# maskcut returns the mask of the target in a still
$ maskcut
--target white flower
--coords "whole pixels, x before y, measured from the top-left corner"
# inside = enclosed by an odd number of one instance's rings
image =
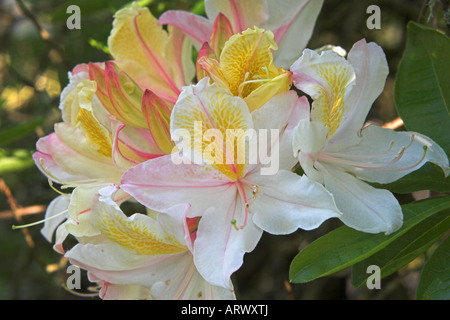
[[[439,164],[447,175],[449,163],[447,156],[440,146],[426,136],[413,132],[398,132],[373,125],[364,128],[365,119],[372,104],[383,90],[388,70],[388,66],[383,51],[378,45],[361,40],[354,45],[348,55],[347,60],[332,51],[325,51],[320,54],[306,49],[303,54],[291,67],[295,86],[310,96],[313,100],[310,116],[301,120],[295,130],[293,141],[293,148],[305,173],[311,178],[323,184],[334,196],[337,206],[343,214],[340,218],[345,224],[358,230],[371,233],[385,232],[392,233],[402,226],[402,213],[400,205],[392,193],[386,190],[374,188],[365,182],[390,183],[419,168],[428,161]]]

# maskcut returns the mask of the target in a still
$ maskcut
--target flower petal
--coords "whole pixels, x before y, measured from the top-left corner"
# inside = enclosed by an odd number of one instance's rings
[[[51,145],[55,139],[59,140],[54,133],[53,133],[45,137],[39,139],[36,145],[37,150],[33,155],[33,159],[36,165],[43,174],[48,178],[55,182],[72,181],[76,181],[83,180],[88,178],[88,176],[80,174],[79,172],[73,172],[71,173],[64,170],[56,161],[53,156],[52,151]],[[64,152],[62,149],[60,152]]]
[[[170,124],[172,137],[175,141],[175,134],[180,131],[190,137],[176,143],[177,147],[193,157],[192,161],[197,164],[207,164],[228,177],[231,180],[235,180],[245,174],[246,166],[246,152],[244,139],[248,129],[252,129],[253,125],[251,115],[245,102],[240,98],[229,95],[215,84],[209,85],[209,78],[204,78],[195,86],[185,87],[173,109]],[[237,135],[237,143],[230,139]]]
[[[274,173],[278,172],[278,168],[289,170],[296,164],[296,157],[292,155],[292,141],[295,128],[300,119],[306,116],[309,112],[310,107],[306,97],[299,98],[297,94],[293,91],[287,91],[277,95],[272,98],[259,109],[252,112],[252,116],[255,130],[258,132],[258,154],[259,158],[257,165],[266,165],[269,159],[272,165],[276,164],[273,162],[278,162],[277,169]],[[275,140],[272,135],[276,132],[278,136]],[[267,159],[261,158],[267,155]],[[270,135],[263,132],[270,132]]]
[[[243,264],[243,257],[246,252],[251,252],[257,244],[262,234],[262,230],[257,227],[253,222],[249,221],[243,229],[236,230],[232,224],[233,219],[240,221],[244,219],[243,215],[245,211],[244,204],[237,198],[229,202],[226,207],[221,206],[217,206],[218,209],[211,207],[204,212],[198,226],[197,237],[194,243],[194,261],[200,274],[209,282],[218,286],[231,289],[232,287],[230,276]]]
[[[138,255],[134,252],[126,248],[114,243],[106,243],[96,244],[88,243],[86,244],[78,244],[68,251],[65,256],[69,259],[72,264],[77,265],[87,270],[97,278],[114,284],[141,285],[150,287],[158,281],[165,281],[170,279],[178,273],[177,264],[182,263],[186,259],[190,258],[189,252],[168,256],[156,256]]]
[[[230,197],[235,195],[235,190],[231,188],[228,178],[219,172],[209,167],[205,167],[193,164],[176,164],[172,161],[171,154],[158,158],[146,161],[131,168],[123,174],[121,188],[134,197],[138,201],[152,209],[159,211],[164,211],[176,204],[187,203],[192,205],[189,216],[198,216],[202,214],[204,210],[210,206],[221,205],[230,199]]]
[[[265,231],[274,234],[288,234],[293,232],[300,228],[307,230],[315,229],[326,220],[335,217],[340,217],[341,213],[337,208],[332,195],[321,185],[311,180],[305,176],[301,177],[294,173],[285,170],[281,170],[274,176],[257,176],[253,175],[247,179],[258,185],[260,194],[257,194],[255,200],[251,206],[251,210],[255,224]]]
[[[213,22],[201,16],[194,14],[190,12],[179,10],[168,10],[162,14],[159,18],[159,24],[161,25],[165,24],[174,26],[178,28],[191,37],[197,42],[197,46],[200,47],[203,43],[208,42],[209,43],[213,28]]]
[[[355,77],[352,66],[342,57],[333,51],[323,51],[320,55],[314,51],[306,49],[301,57],[292,65],[291,70],[294,74],[293,79],[295,86],[312,97],[313,101],[311,113],[311,120],[316,121],[320,121],[330,129],[330,138],[337,131],[340,126],[343,116],[351,106],[347,102],[347,97],[354,83]]]
[[[135,1],[131,7],[127,7],[118,11],[115,15],[115,19],[113,23],[113,29],[108,39],[108,46],[113,57],[118,65],[143,87],[153,91],[163,98],[174,103],[184,83],[176,83],[177,75],[171,68],[176,65],[176,61],[170,61],[166,59],[167,53],[167,48],[173,49],[169,44],[169,37],[166,31],[159,25],[157,20],[150,12],[147,8],[141,8]]]
[[[301,119],[295,129],[293,141],[293,148],[295,156],[299,152],[313,155],[319,152],[323,149],[327,142],[329,133],[329,128],[319,121],[311,121],[308,119]]]
[[[440,146],[429,138],[416,132],[399,132],[373,125],[362,129],[360,142],[353,146],[339,151],[339,159],[342,159],[343,166],[345,170],[354,174],[359,178],[370,182],[385,183],[389,183],[397,180],[411,172],[417,170],[428,161],[433,163],[441,167],[446,175],[448,175],[449,169],[449,163],[447,155]],[[346,165],[346,161],[349,161],[355,165]]]
[[[352,66],[355,73],[356,80],[354,85],[345,102],[349,108],[341,122],[338,132],[336,132],[335,137],[330,143],[337,143],[341,144],[341,148],[353,144],[358,138],[359,132],[363,127],[368,113],[373,103],[383,91],[389,70],[385,54],[380,46],[374,43],[367,43],[364,39],[355,43],[351,50],[349,51],[347,60]]]
[[[346,225],[360,231],[370,233],[377,233],[382,232],[389,234],[395,231],[401,227],[403,219],[401,207],[392,193],[386,190],[374,188],[366,183],[341,170],[328,165],[323,165],[325,186],[334,196],[337,206],[343,214],[340,218]]]
[[[52,242],[52,238],[55,231],[58,226],[67,218],[67,214],[60,214],[68,209],[69,202],[71,197],[61,195],[52,200],[47,208],[45,215],[46,220],[43,227],[40,232],[48,240],[46,241]]]
[[[261,27],[274,31],[275,39],[279,49],[274,54],[274,62],[278,67],[289,68],[294,61],[300,56],[302,51],[306,46],[312,34],[315,24],[324,0],[291,0],[285,1],[269,0],[268,4],[270,16],[268,21]]]
[[[250,28],[263,25],[268,18],[268,8],[265,0],[256,0],[252,1],[242,0],[205,0],[205,9],[207,17],[211,20],[214,21],[219,13],[223,14],[230,20],[234,33],[238,33]]]

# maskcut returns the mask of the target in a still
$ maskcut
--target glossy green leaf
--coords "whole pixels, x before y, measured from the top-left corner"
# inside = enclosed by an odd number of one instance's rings
[[[303,283],[337,272],[369,257],[387,246],[396,239],[403,235],[423,220],[437,213],[450,208],[450,196],[445,197],[432,198],[416,202],[402,206],[404,217],[404,222],[402,228],[391,235],[377,234],[371,234],[360,232],[346,226],[339,227],[316,240],[299,252],[291,264],[289,273],[290,281]]]
[[[450,238],[447,237],[433,253],[432,255],[425,265],[421,275],[416,293],[416,298],[422,300],[449,300],[450,298]]]
[[[450,39],[445,35],[435,30],[410,21],[407,27],[407,42],[404,54],[400,63],[395,83],[395,102],[398,113],[403,120],[407,130],[414,131],[427,135],[440,145],[450,155],[450,92],[449,88],[450,78],[450,65],[449,61]]]
[[[450,210],[444,210],[426,219],[412,228],[402,236],[395,240],[385,248],[366,259],[352,266],[352,285],[358,287],[365,284],[370,274],[367,274],[367,267],[374,264],[380,268],[381,278],[385,278],[403,267],[416,258],[442,237],[443,234],[449,230],[450,226]]]

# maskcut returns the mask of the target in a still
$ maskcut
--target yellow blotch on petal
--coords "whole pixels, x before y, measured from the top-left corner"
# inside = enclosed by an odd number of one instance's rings
[[[162,237],[158,236],[154,226],[148,222],[153,219],[146,216],[140,217],[147,219],[129,219],[121,211],[108,209],[104,206],[100,206],[96,212],[96,225],[105,237],[118,244],[134,251],[138,254],[145,255],[166,255],[180,253],[188,250],[185,246],[176,241],[173,236]]]
[[[72,105],[71,109],[73,125],[81,129],[86,137],[87,141],[93,144],[98,153],[107,157],[111,157],[112,151],[112,139],[110,134],[101,124],[96,118],[93,111],[92,104],[93,98],[96,91],[96,85],[95,81],[83,80],[77,85],[76,94],[73,98],[70,99]]]
[[[344,113],[345,107],[344,99],[347,87],[354,77],[353,71],[350,65],[345,63],[326,63],[314,65],[313,67],[315,71],[325,82],[325,87],[316,86],[317,92],[316,91],[317,100],[314,101],[311,112],[311,119],[314,121],[320,121],[330,129],[329,138],[334,134],[339,127],[341,121]]]
[[[83,129],[86,135],[87,139],[98,147],[98,152],[104,156],[111,157],[112,151],[111,139],[104,128],[102,128],[91,112],[83,108],[80,108],[78,114],[76,121]]]
[[[247,129],[252,127],[251,116],[244,101],[221,91],[213,93],[207,93],[205,97],[200,101],[187,97],[181,102],[183,106],[179,105],[173,118],[173,127],[176,128],[187,130],[192,138],[192,143],[185,148],[193,148],[195,155],[233,181],[235,181],[245,175],[248,165],[248,160],[246,140],[248,132]]]

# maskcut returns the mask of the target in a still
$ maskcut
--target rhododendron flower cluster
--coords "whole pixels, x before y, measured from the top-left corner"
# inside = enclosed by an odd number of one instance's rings
[[[332,50],[319,51],[305,49],[323,1],[273,1],[205,0],[206,18],[182,11],[168,11],[157,20],[148,9],[136,3],[117,11],[108,43],[112,60],[77,65],[69,74],[69,83],[61,95],[62,122],[55,124],[53,133],[39,140],[34,158],[37,166],[52,183],[60,184],[63,192],[49,204],[42,234],[72,263],[88,271],[89,279],[101,287],[99,294],[102,299],[235,299],[231,275],[242,266],[244,255],[255,248],[264,232],[279,235],[318,228],[326,219],[334,218],[359,231],[392,233],[403,225],[401,207],[389,191],[372,187],[367,182],[387,183],[398,179],[430,161],[448,171],[448,157],[434,141],[418,133],[394,131],[375,126],[363,126],[369,109],[383,88],[389,70],[382,50],[376,43],[357,42],[345,58]],[[146,213],[125,213],[122,205],[129,202],[145,206]],[[71,235],[78,243],[67,249],[65,240]],[[293,172],[296,167],[302,167],[304,175]]]

